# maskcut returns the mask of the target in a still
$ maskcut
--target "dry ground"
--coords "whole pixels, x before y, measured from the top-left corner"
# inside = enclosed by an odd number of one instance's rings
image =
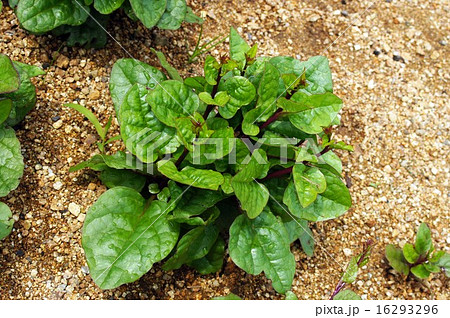
[[[195,12],[205,15],[205,38],[226,32],[232,24],[251,42],[259,44],[261,56],[289,55],[304,59],[319,54],[328,56],[334,74],[335,92],[345,103],[339,137],[356,147],[353,154],[342,154],[346,179],[354,200],[354,207],[342,218],[313,225],[317,247],[314,257],[306,257],[297,244],[293,248],[298,264],[293,290],[302,299],[327,299],[338,281],[341,268],[369,237],[377,242],[370,262],[360,274],[352,289],[367,299],[449,299],[449,280],[442,274],[436,274],[430,279],[421,283],[413,279],[405,279],[388,268],[383,256],[384,246],[389,243],[401,244],[411,241],[420,222],[425,221],[431,226],[436,247],[448,249],[450,244],[449,216],[449,131],[450,113],[448,104],[449,78],[450,6],[445,0],[421,1],[378,0],[368,9],[371,1],[220,0],[189,1]],[[90,107],[104,122],[113,110],[108,91],[109,74],[114,61],[127,55],[119,45],[112,41],[101,51],[65,47],[61,41],[50,36],[32,36],[20,29],[12,11],[6,6],[0,16],[0,51],[19,61],[45,67],[47,74],[37,81],[38,99],[36,108],[17,128],[27,167],[20,187],[4,200],[12,207],[16,221],[13,233],[0,244],[0,299],[167,299],[203,299],[232,292],[248,299],[280,299],[264,276],[253,277],[236,268],[229,259],[223,271],[215,275],[201,276],[188,268],[166,273],[157,266],[137,282],[111,291],[101,291],[89,277],[80,242],[80,231],[86,210],[105,189],[92,171],[68,174],[69,166],[88,158],[96,151],[94,130],[82,117],[61,106],[74,101]],[[200,27],[186,24],[178,31],[148,30],[116,13],[108,30],[137,59],[158,65],[149,48],[156,47],[164,51],[171,62],[184,74],[200,74],[202,62],[186,65],[187,52],[194,44]],[[70,202],[80,206],[80,213],[67,210]],[[212,53],[218,55],[227,50],[226,43]],[[51,64],[58,51],[68,59],[66,64],[63,57]]]

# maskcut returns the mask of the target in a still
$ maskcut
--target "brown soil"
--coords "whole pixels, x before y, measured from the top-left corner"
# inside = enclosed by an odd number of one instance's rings
[[[244,1],[189,1],[194,10],[205,17],[205,39],[227,31],[232,24],[252,43],[258,43],[261,56],[289,55],[304,59],[319,54],[328,56],[334,74],[335,92],[345,102],[338,137],[355,146],[356,151],[350,154],[342,153],[345,175],[355,206],[342,218],[313,225],[317,248],[313,257],[307,258],[296,243],[293,248],[298,264],[293,289],[300,299],[328,299],[344,266],[369,237],[377,242],[370,262],[360,273],[357,281],[351,288],[367,299],[449,299],[449,282],[441,272],[422,282],[403,278],[388,267],[383,255],[385,245],[391,243],[401,245],[413,239],[417,226],[424,220],[431,227],[436,248],[448,250],[450,242],[449,217],[449,108],[448,104],[449,60],[449,7],[444,0],[420,1],[377,1],[365,12],[371,1],[354,1],[320,0],[315,2],[270,0]],[[66,102],[76,102],[89,106],[104,123],[113,110],[108,90],[109,74],[114,61],[128,55],[111,39],[105,49],[93,50],[65,47],[63,42],[50,36],[33,36],[21,30],[11,9],[5,7],[0,15],[0,51],[18,61],[46,67],[47,74],[36,80],[38,99],[36,107],[16,129],[22,144],[26,167],[21,185],[9,197],[2,199],[12,208],[16,222],[12,234],[0,244],[0,299],[206,299],[231,292],[248,299],[276,299],[281,298],[262,275],[256,277],[246,274],[227,259],[223,271],[214,275],[202,276],[187,268],[163,273],[157,265],[139,281],[110,291],[101,291],[86,272],[86,264],[80,242],[80,231],[86,210],[105,190],[94,172],[67,173],[70,166],[88,158],[97,151],[95,130],[80,115],[61,106]],[[178,31],[148,30],[116,13],[108,30],[134,57],[153,65],[157,64],[150,47],[162,50],[183,75],[201,74],[202,61],[187,65],[187,51],[194,46],[200,26],[186,24]],[[68,212],[69,202],[81,207],[81,214]],[[217,56],[227,51],[225,43],[211,53]],[[65,65],[63,57],[56,58],[58,50],[70,63]],[[112,150],[122,145],[116,143]]]

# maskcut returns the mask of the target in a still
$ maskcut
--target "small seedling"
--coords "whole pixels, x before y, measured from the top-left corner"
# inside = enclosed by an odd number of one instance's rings
[[[190,64],[194,62],[198,59],[198,57],[204,54],[209,52],[220,44],[224,42],[228,37],[228,35],[224,36],[217,36],[203,44],[204,45],[200,45],[201,40],[203,32],[203,25],[200,25],[200,30],[197,42],[193,52],[189,57],[188,60],[188,64]]]
[[[411,275],[411,274],[420,279],[425,279],[429,277],[431,273],[438,273],[443,269],[447,277],[449,277],[450,271],[450,254],[443,251],[436,251],[433,244],[430,230],[426,223],[422,223],[419,227],[414,245],[407,242],[402,249],[391,244],[386,246],[386,257],[390,265],[398,272],[406,276]]]
[[[353,257],[347,266],[346,271],[342,275],[342,276],[330,298],[330,300],[361,300],[361,297],[350,289],[345,289],[347,284],[352,284],[356,279],[359,269],[366,265],[369,260],[372,248],[374,244],[372,240],[368,240],[368,241],[364,243],[363,251],[359,254]]]

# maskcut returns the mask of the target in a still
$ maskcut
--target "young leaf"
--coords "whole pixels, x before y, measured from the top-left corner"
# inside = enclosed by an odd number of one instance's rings
[[[110,289],[136,280],[146,273],[154,264],[167,256],[174,247],[179,235],[179,226],[167,220],[167,204],[160,201],[153,201],[147,209],[144,200],[139,193],[132,189],[123,187],[116,187],[105,192],[89,210],[83,228],[82,243],[92,277],[98,286],[104,289]]]
[[[104,15],[109,14],[121,7],[122,3],[123,5],[124,0],[94,0],[94,8],[102,14]]]
[[[235,193],[241,204],[242,209],[246,211],[249,218],[255,218],[262,212],[268,201],[269,197],[269,192],[265,186],[255,180],[263,177],[266,175],[268,168],[266,153],[261,149],[257,149],[253,154],[248,164],[243,167],[243,169],[234,176],[231,181],[231,185]]]
[[[4,197],[11,191],[17,188],[24,171],[24,164],[19,141],[17,138],[13,129],[0,126],[0,174],[1,178],[0,189],[0,197]]]
[[[13,227],[14,222],[11,211],[8,206],[4,203],[0,201],[0,241],[4,238],[9,235]]]
[[[12,62],[9,57],[3,54],[0,54],[0,68],[2,71],[0,74],[0,94],[8,93],[16,90],[19,88],[20,82],[18,71],[14,67]]]
[[[416,237],[415,246],[415,248],[418,254],[423,255],[427,254],[431,247],[432,247],[432,243],[431,234],[430,230],[426,223],[421,223],[418,230]]]
[[[204,69],[205,79],[208,84],[212,85],[216,85],[217,83],[217,79],[219,75],[220,65],[217,61],[213,56],[208,55],[205,59]]]
[[[436,265],[443,269],[444,269],[446,277],[450,277],[450,254],[448,253],[443,254],[436,263]]]
[[[294,293],[291,291],[287,291],[286,293],[285,300],[298,300],[298,298],[295,293]]]
[[[120,186],[131,188],[139,192],[144,188],[146,181],[145,176],[140,175],[129,170],[121,170],[109,168],[103,170],[100,175],[100,179],[104,185],[108,187],[108,188],[112,188]]]
[[[238,32],[232,27],[231,26],[230,35],[230,54],[231,58],[239,63],[241,69],[244,67],[246,59],[246,55],[245,54],[251,49],[250,47],[244,39],[242,39]]]
[[[308,167],[303,164],[295,164],[293,168],[293,176],[294,184],[296,189],[300,204],[305,208],[315,201],[319,193],[323,193],[326,189],[327,185],[325,177],[321,171],[317,168],[313,167]]]
[[[358,272],[359,267],[358,266],[357,261],[358,263],[358,256],[356,256],[352,258],[347,267],[347,268],[342,277],[342,281],[348,284],[349,284],[353,283],[356,279]]]
[[[99,135],[102,140],[105,140],[107,131],[106,131],[100,123],[97,118],[90,110],[83,106],[82,105],[70,103],[71,104],[65,104],[64,106],[74,109],[83,115],[89,120],[96,130],[98,135]]]
[[[231,293],[225,296],[221,296],[212,298],[212,300],[241,300],[243,299],[238,296],[232,293]]]
[[[257,275],[264,271],[266,276],[271,279],[274,289],[280,293],[284,293],[290,290],[295,272],[295,260],[293,255],[290,250],[290,244],[288,234],[281,220],[277,218],[267,209],[254,219],[249,219],[246,215],[241,215],[235,219],[230,229],[229,251],[231,257],[235,264],[250,274]]]
[[[284,223],[285,226],[289,235],[290,241],[291,243],[298,239],[299,239],[303,250],[307,256],[312,257],[314,252],[314,246],[315,244],[313,234],[308,225],[308,221],[300,219],[293,219]]]
[[[163,82],[153,91],[147,96],[147,101],[151,106],[154,113],[159,120],[168,126],[175,127],[175,119],[179,117],[192,116],[199,106],[199,100],[197,95],[187,86],[177,81],[172,80],[168,80]]]
[[[159,161],[157,164],[158,171],[162,174],[174,181],[191,186],[204,189],[217,190],[224,181],[222,174],[212,170],[208,170],[196,169],[189,166],[184,168],[180,172],[172,161]]]
[[[241,107],[247,105],[255,98],[256,94],[256,90],[252,83],[246,78],[241,76],[237,76],[229,79],[225,81],[224,87],[230,98],[227,104],[223,107],[219,107],[219,112],[222,117],[226,119],[232,118]]]
[[[390,244],[386,246],[385,254],[386,252],[386,257],[391,267],[392,267],[397,271],[405,276],[409,274],[409,267],[401,249],[394,246],[394,245]]]
[[[406,243],[403,248],[403,254],[405,258],[410,264],[414,264],[419,258],[421,256],[417,252],[412,244]]]
[[[156,50],[152,48],[152,52],[157,55],[158,58],[161,65],[167,72],[172,79],[175,80],[179,81],[183,83],[183,80],[176,69],[168,63],[168,62],[164,54],[160,51],[156,51]],[[185,3],[185,0],[179,0],[182,1]],[[173,0],[169,0],[171,1]]]
[[[12,107],[12,101],[9,99],[3,99],[5,100],[0,100],[0,125],[7,120],[10,114]]]
[[[411,268],[411,273],[415,275],[417,278],[424,279],[428,278],[430,274],[430,270],[429,272],[424,265],[425,264],[420,264]]]
[[[340,292],[332,299],[335,300],[361,300],[361,298],[359,295],[352,291],[347,289]]]

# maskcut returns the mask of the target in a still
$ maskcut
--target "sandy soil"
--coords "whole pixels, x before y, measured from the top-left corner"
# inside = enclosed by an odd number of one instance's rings
[[[450,113],[448,104],[449,76],[450,7],[445,0],[419,1],[375,1],[369,10],[370,1],[332,0],[304,1],[261,0],[253,1],[189,1],[195,11],[205,16],[205,38],[226,32],[231,24],[253,43],[258,43],[261,56],[289,55],[304,59],[319,54],[328,56],[334,74],[335,92],[345,102],[338,136],[356,147],[355,153],[342,154],[346,179],[354,200],[354,207],[342,218],[313,225],[317,247],[313,257],[307,258],[296,243],[293,248],[298,264],[293,289],[300,299],[328,299],[344,266],[369,237],[377,242],[370,262],[361,272],[352,288],[366,299],[449,299],[449,281],[441,272],[422,282],[403,278],[391,270],[384,259],[384,246],[389,243],[402,244],[411,241],[420,222],[425,221],[431,226],[436,247],[448,250],[450,245],[449,216],[449,144]],[[90,278],[80,243],[80,230],[87,209],[105,189],[92,171],[68,174],[69,166],[86,159],[96,152],[96,135],[90,124],[77,114],[61,106],[67,102],[77,102],[89,107],[105,122],[114,109],[108,91],[109,74],[114,61],[128,55],[118,44],[110,40],[104,50],[91,50],[65,47],[63,42],[50,36],[32,36],[20,29],[12,11],[6,6],[0,16],[0,51],[19,61],[44,67],[48,73],[36,81],[39,96],[36,108],[17,129],[23,148],[26,165],[24,177],[18,189],[2,200],[12,207],[16,221],[12,234],[0,244],[0,299],[204,299],[233,292],[247,299],[280,299],[265,277],[246,275],[227,258],[223,271],[214,275],[202,276],[187,268],[163,273],[157,265],[138,282],[109,291],[101,291]],[[178,31],[148,30],[116,13],[108,30],[134,57],[153,65],[158,65],[149,48],[156,47],[164,51],[170,61],[184,74],[200,74],[202,61],[188,65],[186,51],[193,47],[200,27],[186,24]],[[212,52],[216,56],[228,50],[225,43]]]

